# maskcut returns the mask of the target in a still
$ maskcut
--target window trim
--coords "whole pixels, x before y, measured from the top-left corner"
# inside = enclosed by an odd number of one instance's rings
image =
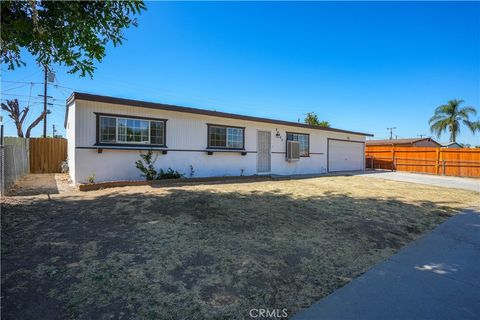
[[[285,145],[287,149],[287,147],[288,135],[291,134],[304,135],[308,136],[308,141],[307,150],[308,154],[306,155],[300,155],[300,157],[304,157],[306,158],[310,157],[310,135],[309,133],[305,133],[297,132],[286,131],[286,141]]]
[[[167,132],[166,128],[168,119],[157,118],[149,117],[133,116],[120,114],[116,114],[102,113],[94,112],[96,119],[96,141],[95,145],[100,146],[142,146],[163,147],[167,147],[166,142],[167,136]],[[118,142],[118,119],[149,120],[149,126],[148,130],[149,134],[149,143],[127,142],[126,141]],[[116,126],[116,142],[100,142],[100,122],[101,117],[113,117],[117,119]],[[163,129],[164,139],[164,144],[150,144],[150,121],[160,122],[164,123]]]
[[[207,123],[207,149],[211,149],[216,150],[214,149],[229,150],[245,150],[245,127],[229,125],[223,125],[217,124]],[[242,143],[243,147],[241,148],[234,148],[226,146],[225,147],[215,146],[211,146],[210,143],[210,127],[215,127],[224,128],[228,130],[228,128],[239,129],[243,131]],[[226,144],[228,144],[228,133],[226,133]]]

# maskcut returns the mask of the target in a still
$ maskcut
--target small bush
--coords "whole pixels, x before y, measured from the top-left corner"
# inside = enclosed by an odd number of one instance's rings
[[[179,171],[169,168],[165,171],[162,169],[160,169],[160,171],[157,177],[158,180],[163,179],[176,179],[184,177],[184,175],[179,172]]]
[[[61,173],[67,173],[69,172],[68,161],[66,160],[64,161],[62,161],[61,164]]]
[[[91,175],[87,177],[87,181],[90,183],[94,183],[95,181],[95,174],[91,174]]]
[[[193,165],[188,166],[190,167],[190,174],[189,175],[191,179],[194,175],[195,173],[195,171]]]
[[[141,176],[146,178],[146,180],[154,180],[157,176],[157,172],[154,167],[154,163],[156,162],[157,158],[157,157],[153,158],[153,153],[150,149],[146,154],[140,153],[141,160],[138,160],[134,163],[136,164],[136,168],[140,170],[142,172]]]

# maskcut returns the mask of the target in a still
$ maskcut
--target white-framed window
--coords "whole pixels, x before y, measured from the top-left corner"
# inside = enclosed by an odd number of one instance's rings
[[[165,145],[165,120],[143,119],[119,116],[101,115],[99,117],[99,134],[98,141],[101,143],[137,144]]]
[[[240,127],[232,127],[220,125],[208,125],[208,147],[211,148],[241,149],[244,149],[244,128]]]
[[[287,141],[297,141],[299,142],[300,156],[303,157],[308,157],[309,155],[309,136],[308,134],[304,134],[287,132]]]

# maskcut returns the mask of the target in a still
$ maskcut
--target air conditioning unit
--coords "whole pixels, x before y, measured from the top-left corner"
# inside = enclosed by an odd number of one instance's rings
[[[296,161],[300,160],[300,156],[299,143],[298,141],[287,141],[287,153],[286,160],[289,161]]]

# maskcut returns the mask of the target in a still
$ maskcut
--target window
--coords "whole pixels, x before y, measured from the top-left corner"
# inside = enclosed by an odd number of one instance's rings
[[[289,140],[293,141],[297,141],[299,142],[300,156],[303,157],[308,157],[309,155],[309,136],[308,134],[288,133],[287,131],[287,141]]]
[[[142,144],[165,145],[165,121],[131,118],[104,116],[100,116],[99,121],[99,130],[100,132],[99,143],[117,143]]]
[[[213,148],[221,148],[240,149],[244,149],[244,128],[208,125],[208,147]]]
[[[116,142],[116,118],[108,117],[101,117],[100,130],[101,128],[101,136],[100,140],[103,142]]]
[[[150,121],[150,140],[152,144],[164,145],[164,131],[165,125],[164,121]]]
[[[128,142],[149,143],[149,120],[144,120],[132,119],[118,118],[118,142]]]

